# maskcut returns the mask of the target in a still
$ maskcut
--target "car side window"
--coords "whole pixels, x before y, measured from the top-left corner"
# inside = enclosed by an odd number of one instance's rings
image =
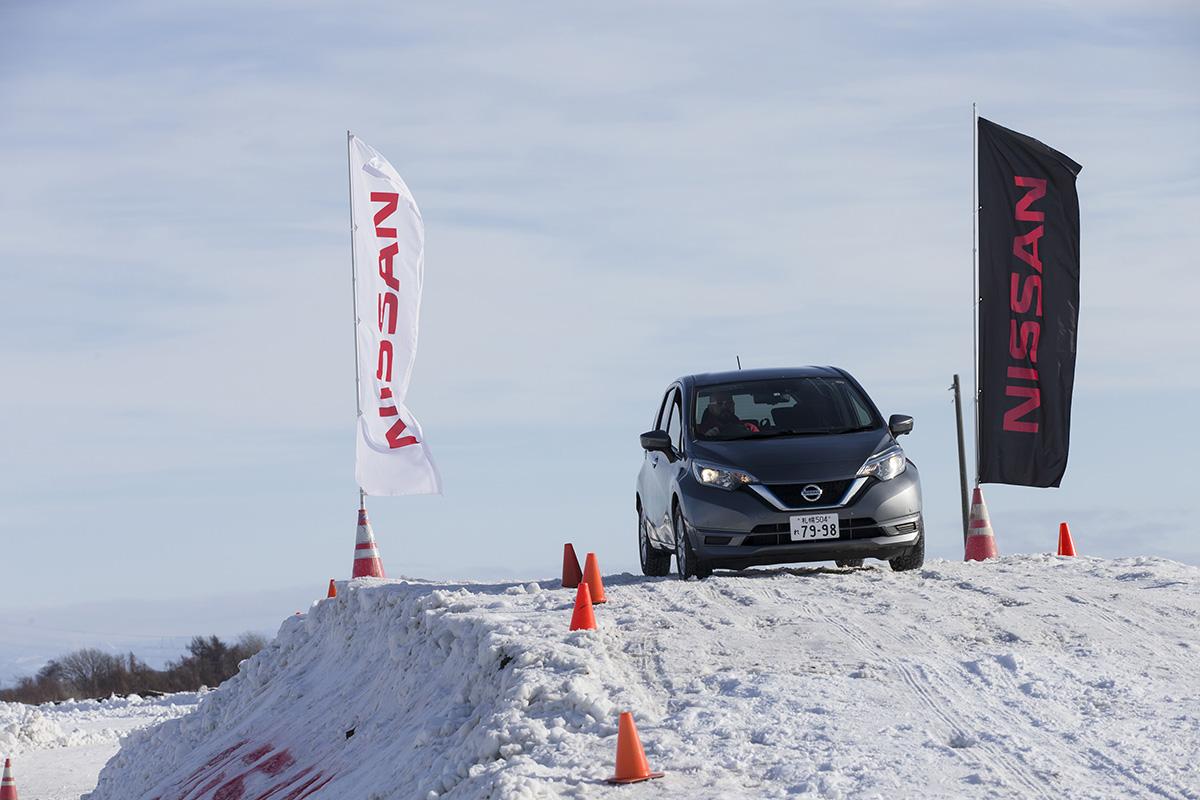
[[[663,398],[660,402],[660,405],[653,424],[652,430],[666,430],[667,416],[670,410],[670,402],[674,393],[674,386],[665,393]]]
[[[673,395],[671,402],[671,411],[667,429],[666,429],[674,447],[677,451],[682,452],[682,414],[679,394],[677,390]]]

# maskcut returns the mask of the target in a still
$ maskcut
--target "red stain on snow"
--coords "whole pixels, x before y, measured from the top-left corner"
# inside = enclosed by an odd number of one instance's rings
[[[295,764],[295,760],[291,755],[289,751],[285,749],[277,753],[269,759],[258,766],[257,769],[261,772],[268,775],[276,775],[291,766]]]
[[[225,777],[225,772],[221,771],[218,775],[202,787],[199,790],[197,797],[200,797],[218,786]]]
[[[294,784],[296,782],[312,771],[313,767],[310,766],[302,769],[295,775],[269,789],[265,792],[257,796],[254,800],[267,800],[272,796]]]
[[[213,796],[212,800],[242,800],[245,792],[244,781],[244,775],[240,775],[222,786]]]
[[[188,777],[179,800],[304,800],[329,783],[334,777],[307,765],[292,774],[287,774],[297,762],[288,749],[275,750],[272,744],[264,744],[238,757],[237,752],[248,743],[244,740],[214,756]],[[228,773],[226,768],[237,761],[251,767],[226,780]],[[248,785],[252,786],[251,792],[263,790],[253,798],[247,798]],[[259,776],[278,780],[264,786],[264,778]]]
[[[331,780],[331,776],[321,783],[317,783],[324,774],[319,772],[315,776],[286,796],[281,800],[299,800],[312,794]]]
[[[182,792],[179,796],[179,800],[188,800],[194,791],[204,780],[206,776],[216,769],[223,769],[236,751],[246,744],[248,740],[243,740],[213,756],[204,764],[191,773],[186,780]],[[201,795],[210,790],[216,783],[213,783],[200,790]],[[216,778],[217,784],[223,777],[223,773]]]
[[[248,765],[257,761],[268,753],[274,748],[269,743],[262,746],[242,757],[242,763]]]

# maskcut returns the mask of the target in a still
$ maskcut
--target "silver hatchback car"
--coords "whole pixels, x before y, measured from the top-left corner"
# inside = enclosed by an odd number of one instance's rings
[[[640,436],[645,456],[637,481],[638,540],[642,569],[646,575],[667,575],[673,552],[680,577],[706,577],[714,568],[834,560],[840,566],[860,566],[867,557],[888,560],[894,570],[911,570],[924,564],[924,535],[919,474],[896,440],[913,429],[912,417],[894,414],[886,423],[860,385],[845,371],[831,366],[737,371],[685,376],[672,383],[659,403],[652,430]]]

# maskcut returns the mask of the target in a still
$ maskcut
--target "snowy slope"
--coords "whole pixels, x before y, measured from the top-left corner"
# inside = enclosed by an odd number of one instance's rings
[[[609,603],[597,609],[600,631],[567,633],[572,592],[545,584],[497,586],[367,581],[284,622],[276,641],[186,717],[132,735],[102,774],[91,800],[233,800],[325,798],[451,798],[736,797],[1200,798],[1200,569],[1157,559],[1097,560],[1022,555],[984,564],[934,562],[921,571],[790,569],[720,575],[703,582],[621,576],[607,578]],[[610,788],[601,781],[612,772],[617,712],[634,710],[651,765],[667,777],[635,788]]]

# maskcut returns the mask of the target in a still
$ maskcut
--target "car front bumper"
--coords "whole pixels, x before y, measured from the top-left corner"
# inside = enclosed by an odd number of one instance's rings
[[[837,504],[797,508],[784,506],[770,493],[759,487],[746,487],[730,492],[689,481],[680,483],[681,500],[692,546],[698,558],[716,567],[735,568],[757,565],[863,558],[868,557],[886,559],[905,554],[921,537],[921,497],[918,471],[910,461],[904,473],[888,481],[868,480],[850,490]],[[789,534],[791,516],[836,513],[839,518],[840,536],[836,539],[792,541]]]

